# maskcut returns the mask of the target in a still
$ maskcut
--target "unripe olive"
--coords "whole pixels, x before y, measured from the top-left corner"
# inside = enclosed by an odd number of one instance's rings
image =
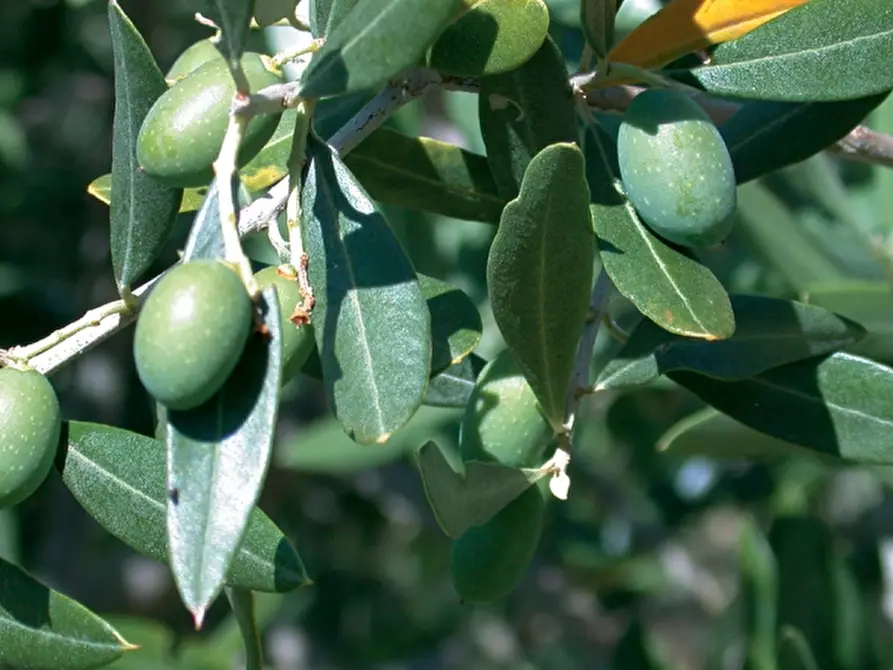
[[[180,54],[164,77],[171,83],[175,83],[183,78],[207,62],[218,58],[222,60],[222,55],[213,42],[209,39],[203,39],[193,44]]]
[[[207,61],[170,88],[153,104],[144,120],[137,139],[137,158],[142,170],[158,180],[178,189],[205,186],[213,177],[213,164],[219,153],[227,127],[235,86],[225,59],[218,58]],[[253,117],[247,125],[238,154],[238,166],[243,166],[255,156],[274,133],[281,114],[260,114]],[[240,60],[252,92],[283,81],[281,73],[273,69],[267,56],[247,52]]]
[[[0,509],[17,504],[31,496],[45,479],[52,465],[59,441],[61,428],[61,415],[58,400],[52,385],[45,376],[33,370],[23,371],[7,367],[0,369]]]
[[[296,305],[300,304],[302,300],[297,282],[278,273],[276,266],[271,266],[258,272],[255,276],[261,288],[265,289],[271,286],[275,286],[277,290],[277,297],[283,331],[282,350],[283,384],[298,374],[312,351],[315,343],[313,331],[309,323],[298,326],[291,322],[290,318],[294,312]]]
[[[465,601],[475,603],[487,603],[504,597],[512,591],[523,576],[534,556],[540,539],[544,513],[544,501],[538,486],[531,486],[482,526],[472,526],[466,533],[452,543],[450,565],[451,579],[458,594]]]
[[[134,340],[134,357],[139,378],[147,390],[156,400],[170,409],[183,410],[194,408],[208,400],[220,389],[239,361],[252,327],[252,304],[240,278],[231,267],[219,261],[195,260],[173,268],[156,285],[147,299],[138,318]]]
[[[550,425],[541,412],[535,395],[509,350],[503,350],[482,369],[467,405],[460,431],[460,452],[464,461],[473,460],[494,461],[514,467],[533,467],[541,465],[541,459],[554,434]]]
[[[644,221],[652,230],[671,242],[690,247],[709,246],[723,241],[731,231],[736,203],[736,183],[733,165],[727,148],[717,128],[701,107],[684,94],[670,89],[650,89],[636,96],[625,112],[617,140],[618,158],[622,180],[628,197]]]

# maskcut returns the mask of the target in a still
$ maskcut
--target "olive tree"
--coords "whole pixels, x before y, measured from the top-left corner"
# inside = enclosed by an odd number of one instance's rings
[[[44,338],[0,352],[0,507],[14,506],[33,494],[54,466],[80,505],[110,534],[171,568],[183,605],[201,629],[209,606],[225,593],[243,633],[248,668],[264,666],[252,599],[255,592],[286,593],[313,585],[294,545],[257,505],[270,465],[283,386],[301,373],[322,381],[332,414],[350,440],[368,450],[382,449],[425,405],[463,411],[457,451],[420,438],[412,453],[432,514],[452,544],[448,570],[458,598],[470,606],[503,599],[516,588],[540,546],[545,514],[568,499],[586,402],[660,383],[687,390],[707,407],[676,425],[661,446],[730,457],[792,457],[812,453],[831,463],[893,463],[893,371],[882,357],[857,349],[871,325],[833,290],[822,293],[818,260],[774,256],[787,224],[741,202],[768,175],[827,151],[846,161],[893,165],[893,140],[860,125],[893,89],[893,14],[885,0],[764,0],[753,2],[673,0],[625,36],[615,40],[616,0],[580,0],[583,56],[573,69],[550,31],[550,7],[542,0],[308,0],[217,0],[193,4],[208,32],[163,74],[136,24],[111,0],[107,17],[114,55],[115,105],[111,173],[95,178],[88,191],[109,205],[111,262],[119,297]],[[0,665],[41,669],[98,667],[141,652],[104,620],[9,562],[0,561]],[[157,408],[154,436],[63,416],[48,375],[135,323],[133,359],[140,381]],[[488,360],[478,352],[486,324],[472,298],[442,279],[419,272],[383,212],[389,204],[493,226],[485,270],[493,330],[505,347]],[[485,153],[382,126],[399,108],[433,91],[474,93]],[[736,234],[746,235],[798,295],[733,291],[708,261]],[[791,667],[793,653],[806,665],[821,636],[783,620],[753,628],[746,662],[758,668]],[[742,544],[750,576],[772,573],[780,529],[747,528]],[[276,54],[246,51],[250,31],[283,25],[307,35],[299,48]],[[183,213],[193,220],[179,261],[158,277],[146,277]],[[868,251],[890,273],[890,244],[873,239]],[[774,608],[775,591],[766,586],[750,606]],[[267,263],[245,250],[248,237],[264,246]],[[795,523],[786,533],[812,535]]]

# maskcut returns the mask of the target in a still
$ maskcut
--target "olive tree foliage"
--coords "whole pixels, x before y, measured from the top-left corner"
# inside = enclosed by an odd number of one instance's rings
[[[674,0],[620,40],[615,38],[615,0],[580,0],[579,18],[586,45],[574,69],[550,32],[550,7],[541,0],[312,0],[210,0],[193,4],[208,33],[163,74],[138,29],[114,0],[107,4],[116,79],[111,171],[90,183],[89,192],[109,205],[112,268],[120,298],[40,340],[0,352],[0,505],[11,506],[30,496],[53,467],[84,510],[112,535],[171,568],[183,605],[200,629],[209,606],[224,593],[243,634],[248,668],[264,666],[252,594],[314,588],[294,545],[257,504],[271,462],[282,387],[301,372],[322,381],[332,414],[352,442],[379,451],[426,405],[463,411],[458,452],[418,435],[412,454],[435,519],[452,542],[449,570],[458,598],[469,604],[492,602],[512,593],[540,546],[544,514],[570,497],[582,405],[608,395],[667,382],[687,390],[708,407],[684,420],[661,440],[661,448],[735,458],[816,455],[830,463],[893,463],[893,373],[885,355],[859,346],[871,332],[872,298],[888,288],[893,252],[883,239],[864,242],[857,261],[833,254],[834,239],[808,240],[759,179],[815,156],[891,166],[893,140],[859,125],[893,90],[893,14],[885,0]],[[140,651],[106,621],[11,563],[0,561],[0,665],[41,669],[99,667]],[[157,406],[155,435],[63,417],[46,376],[134,323],[134,361],[141,382]],[[383,212],[388,204],[493,226],[485,275],[494,328],[505,349],[489,360],[477,353],[485,327],[476,303],[455,285],[417,271]],[[828,547],[826,529],[790,520],[745,529],[741,557],[751,600],[748,661],[755,668],[808,666],[821,634],[772,617],[785,537]],[[382,127],[397,110],[432,91],[476,94],[484,152]],[[744,234],[792,290],[736,292],[709,262],[731,236]],[[246,52],[250,32],[275,23],[308,35],[289,53]],[[194,217],[181,260],[159,277],[146,276],[182,213]],[[848,263],[879,268],[870,285],[846,285]],[[266,263],[246,251],[248,238],[264,246]],[[828,208],[840,177],[826,171]],[[598,338],[609,354],[593,358]]]

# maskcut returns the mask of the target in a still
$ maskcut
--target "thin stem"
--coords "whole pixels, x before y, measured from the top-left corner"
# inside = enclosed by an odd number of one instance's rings
[[[293,144],[289,160],[289,173],[288,177],[290,189],[286,207],[286,217],[289,240],[291,266],[295,271],[302,302],[295,309],[291,319],[294,324],[299,326],[310,323],[312,310],[315,303],[313,292],[308,278],[307,271],[310,259],[304,249],[301,226],[301,213],[300,198],[302,174],[307,160],[306,155],[307,140],[315,107],[315,101],[301,101],[296,119]]]
[[[292,51],[284,52],[275,56],[272,61],[276,67],[280,67],[285,64],[297,61],[308,54],[314,53],[320,49],[324,43],[324,38],[318,38],[311,41],[309,45],[303,46]]]

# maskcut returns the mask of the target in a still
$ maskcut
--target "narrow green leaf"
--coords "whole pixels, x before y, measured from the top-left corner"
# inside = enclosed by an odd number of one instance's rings
[[[314,38],[326,38],[334,28],[339,25],[360,0],[309,0],[309,14],[311,33]]]
[[[470,400],[478,375],[486,364],[485,360],[475,354],[472,354],[461,362],[451,366],[430,379],[424,403],[429,406],[436,407],[444,407],[464,409]]]
[[[72,421],[66,423],[68,448],[56,462],[63,481],[83,508],[107,531],[137,551],[157,561],[168,563],[166,519],[166,457],[163,443],[145,436],[105,425]],[[299,557],[279,528],[259,509],[255,508],[250,516],[247,530],[227,576],[228,584],[265,592],[287,592],[306,584],[309,580]]]
[[[777,667],[786,670],[819,670],[820,667],[808,642],[800,630],[790,626],[784,626],[781,630],[781,638],[779,645]]]
[[[784,101],[826,101],[854,99],[893,89],[893,71],[887,66],[893,59],[893,13],[888,3],[875,0],[810,0],[738,39],[719,45],[711,54],[711,64],[691,71],[692,78],[711,93],[757,99]]]
[[[604,268],[617,290],[635,305],[641,313],[662,328],[674,334],[710,340],[729,338],[735,332],[735,322],[730,299],[725,289],[712,272],[686,251],[665,242],[653,234],[639,218],[634,208],[624,196],[616,179],[616,148],[606,131],[597,126],[589,126],[584,137],[584,150],[587,157],[587,176],[592,195],[591,215]]]
[[[779,587],[778,567],[771,547],[766,537],[755,521],[748,517],[744,523],[739,541],[741,572],[741,596],[743,603],[747,644],[747,662],[746,667],[750,670],[776,670],[775,662],[776,644],[776,614]]]
[[[85,670],[108,664],[121,657],[123,652],[135,649],[112,626],[82,605],[47,587],[19,567],[0,559],[0,666],[26,669],[31,668],[43,670]]]
[[[199,209],[208,190],[206,187],[184,189],[182,198],[179,204],[178,213],[187,213]],[[109,206],[111,202],[111,173],[96,178],[87,186],[87,192],[95,198]]]
[[[463,0],[459,16],[443,32],[432,47],[428,57],[429,66],[447,75],[475,77],[502,73],[518,68],[536,53],[548,35],[549,23],[549,10],[543,0]]]
[[[708,341],[674,336],[650,321],[643,321],[632,334],[615,359],[606,366],[596,382],[596,390],[626,388],[650,383],[670,370],[689,370],[720,379],[735,380],[747,378],[779,366],[837,350],[860,339],[865,333],[863,328],[826,310],[795,302],[767,297],[739,295],[730,297],[736,324],[735,334],[726,340]]]
[[[261,309],[268,334],[253,333],[238,366],[219,392],[201,407],[186,411],[168,411],[166,436],[168,477],[167,525],[172,569],[181,597],[199,626],[207,609],[219,593],[248,525],[250,515],[257,502],[268,469],[275,433],[282,376],[281,364],[282,330],[275,288],[268,288],[262,294]]]
[[[557,427],[564,423],[566,397],[580,335],[586,321],[593,276],[595,249],[588,207],[589,197],[583,154],[574,144],[556,144],[543,149],[530,162],[524,175],[519,196],[506,206],[489,252],[487,271],[488,290],[496,323],[550,422]]]
[[[291,153],[298,112],[298,108],[292,108],[284,111],[273,135],[261,151],[239,171],[242,182],[250,192],[258,192],[276,183],[288,174],[288,164]]]
[[[333,418],[322,419],[303,428],[299,434],[278,444],[274,456],[276,466],[302,472],[340,475],[366,471],[404,458],[429,439],[454,440],[461,412],[436,408],[421,407],[405,426],[396,431],[386,443],[373,448],[358,444],[345,435],[342,426]]]
[[[581,24],[585,37],[594,55],[598,58],[604,58],[613,46],[615,19],[619,4],[618,0],[580,0]]]
[[[255,613],[254,597],[252,591],[236,587],[225,587],[225,593],[232,609],[245,645],[245,658],[246,670],[264,670],[264,661],[263,646],[261,641],[259,628]]]
[[[480,82],[479,115],[481,130],[494,180],[500,193],[507,199],[516,198],[527,166],[534,155],[550,144],[577,141],[576,113],[563,54],[548,36],[535,54],[519,68],[502,74],[482,78]]]
[[[888,96],[888,91],[880,94],[845,101],[796,103],[769,101],[747,101],[735,115],[720,127],[720,131],[730,151],[738,184],[742,184],[761,176],[804,160],[830,146],[845,136]]]
[[[893,393],[893,369],[851,354],[839,352],[823,358],[810,359],[780,367],[744,381],[722,382],[690,372],[670,372],[669,377],[713,407],[758,431],[821,453],[863,463],[893,463],[893,406],[887,401]]]
[[[201,206],[196,214],[185,245],[182,262],[199,259],[222,259],[225,255],[225,251],[220,220],[219,197],[218,184],[216,178],[210,184]],[[240,207],[250,202],[250,198],[244,187],[235,177],[231,187],[237,191],[238,196],[237,201]]]
[[[330,31],[322,48],[314,54],[302,77],[301,96],[309,98],[320,98],[376,88],[420,61],[442,31],[452,19],[460,0],[386,0],[378,2],[360,2],[354,5],[340,23]]]
[[[739,236],[763,262],[783,277],[794,290],[800,290],[811,284],[845,280],[847,276],[838,263],[824,247],[823,240],[809,234],[782,201],[760,182],[751,182],[739,188],[737,220],[734,235]]]
[[[461,363],[478,345],[481,339],[483,327],[480,315],[473,301],[463,291],[448,283],[419,273],[419,283],[422,294],[427,303],[431,318],[432,353],[431,360],[431,373],[436,374],[453,365]]]
[[[182,191],[162,185],[140,170],[136,156],[136,142],[143,121],[152,105],[168,89],[164,77],[143,38],[115,0],[111,0],[107,6],[115,74],[115,105],[113,127],[112,169],[110,183],[110,247],[115,278],[120,292],[129,289],[130,285],[147,271],[162,249],[171,231],[182,196]]]
[[[294,13],[299,0],[254,0],[253,16],[259,26],[263,28],[270,26],[283,19],[294,18]]]
[[[844,282],[832,284],[808,286],[803,293],[804,302],[818,306],[852,320],[858,323],[868,331],[866,337],[846,349],[850,352],[883,362],[893,362],[893,289],[888,282]]]
[[[497,223],[506,201],[498,193],[486,157],[470,152],[448,143],[424,137],[411,137],[386,128],[380,128],[374,132],[345,157],[345,163],[373,198],[382,203],[393,204],[455,218]]]
[[[423,400],[431,365],[431,319],[412,265],[386,222],[360,184],[329,147],[314,137],[307,143],[311,160],[302,194],[302,233],[310,261],[308,273],[316,300],[312,321],[328,397],[334,413],[348,434],[359,443],[383,443],[414,414]]]
[[[238,67],[247,41],[251,21],[254,11],[254,0],[204,0],[204,14],[209,18],[220,28],[221,34],[217,44],[217,48],[232,67]]]
[[[712,408],[708,407],[682,419],[668,429],[658,440],[657,449],[664,454],[675,457],[701,456],[713,459],[753,459],[776,460],[792,456],[824,458],[815,452],[755,430]],[[831,461],[839,463],[838,459],[829,457]]]
[[[465,463],[463,473],[456,472],[435,443],[430,440],[416,452],[416,460],[429,504],[442,530],[450,537],[456,539],[462,536],[470,527],[483,525],[533,484],[547,475],[547,471],[528,468],[516,468],[493,462],[470,461]]]

